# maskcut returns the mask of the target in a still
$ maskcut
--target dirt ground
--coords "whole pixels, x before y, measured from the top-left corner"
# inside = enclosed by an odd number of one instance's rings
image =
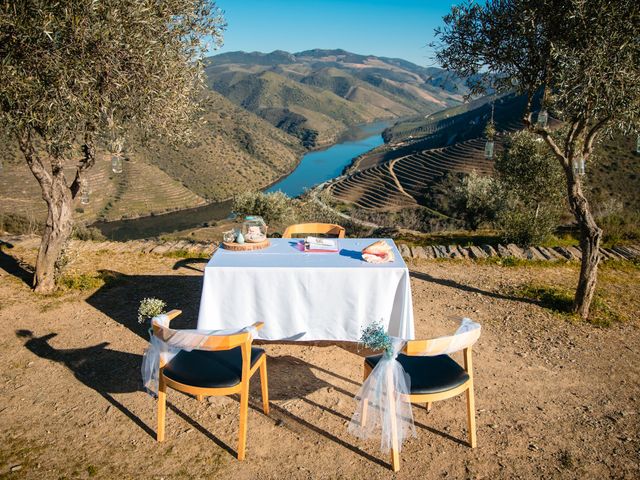
[[[155,441],[155,400],[141,390],[140,363],[149,336],[136,319],[137,302],[145,296],[155,296],[184,311],[179,326],[195,325],[204,261],[102,251],[75,256],[68,269],[79,272],[109,271],[113,282],[96,290],[72,291],[52,297],[36,297],[28,288],[21,260],[32,262],[34,251],[17,248],[0,255],[0,462],[0,478],[213,478],[259,479],[486,478],[640,478],[639,398],[640,390],[640,333],[635,315],[640,308],[640,269],[603,269],[600,285],[631,320],[605,328],[572,322],[510,292],[511,287],[532,281],[571,287],[577,275],[576,266],[540,267],[506,267],[476,264],[468,261],[426,262],[410,264],[417,337],[431,337],[456,328],[451,319],[469,316],[483,324],[483,334],[474,352],[478,433],[478,449],[467,447],[464,396],[436,403],[430,414],[421,406],[414,406],[418,435],[403,446],[400,473],[393,474],[376,441],[361,441],[349,435],[346,426],[355,406],[353,397],[361,382],[363,352],[347,347],[267,344],[271,416],[261,414],[259,376],[253,378],[246,461],[238,462],[235,457],[239,408],[237,397],[216,397],[201,402],[175,391],[168,392],[167,439],[162,445]]]

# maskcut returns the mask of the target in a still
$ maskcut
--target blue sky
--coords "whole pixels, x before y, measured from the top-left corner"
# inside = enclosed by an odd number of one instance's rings
[[[294,52],[315,48],[341,48],[356,53],[403,58],[423,66],[434,65],[433,54],[427,45],[433,38],[434,28],[442,24],[442,18],[456,2],[440,0],[367,0],[217,0],[218,6],[224,10],[228,26],[223,47],[214,53],[240,50],[269,52],[277,49]]]

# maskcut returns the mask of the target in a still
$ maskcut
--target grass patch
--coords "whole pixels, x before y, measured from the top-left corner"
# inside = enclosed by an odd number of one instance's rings
[[[539,305],[568,320],[577,322],[580,321],[580,317],[572,311],[573,305],[574,291],[561,287],[536,284],[531,284],[522,285],[513,289],[512,293],[519,296],[532,300]],[[596,292],[590,310],[590,315],[588,323],[600,327],[609,327],[615,323],[626,321],[626,317],[613,308],[609,300],[605,298],[603,292]]]
[[[483,231],[472,232],[464,231],[417,235],[411,234],[401,234],[395,237],[396,242],[400,241],[410,246],[456,245],[462,246],[485,245],[485,244],[494,246],[501,243],[501,239],[497,233],[492,231],[481,230]]]
[[[567,450],[561,450],[558,455],[558,458],[560,466],[565,469],[573,469],[575,466],[575,460],[572,454]]]
[[[188,250],[181,249],[167,252],[161,255],[167,258],[173,258],[184,259],[191,258],[206,259],[210,258],[211,254],[204,252],[195,252]]]
[[[97,467],[93,465],[89,465],[86,470],[89,477],[93,477],[97,475],[98,471],[98,469]]]
[[[473,261],[481,265],[494,265],[506,267],[536,267],[543,268],[556,267],[560,265],[564,265],[569,262],[558,259],[559,260],[547,260],[527,259],[523,259],[515,257],[506,257],[504,258],[495,256],[481,259],[476,259]]]
[[[120,280],[121,274],[112,271],[102,270],[98,272],[90,274],[72,274],[60,276],[57,280],[57,284],[62,290],[71,291],[88,291],[95,290],[104,286],[112,286]]]
[[[608,269],[626,272],[635,272],[640,270],[640,257],[637,257],[630,260],[616,260],[612,259],[604,261],[600,264],[600,268],[604,270],[608,270]]]
[[[580,243],[577,237],[570,233],[567,233],[562,235],[553,235],[539,245],[538,246],[551,248],[552,247],[558,247],[579,246]]]

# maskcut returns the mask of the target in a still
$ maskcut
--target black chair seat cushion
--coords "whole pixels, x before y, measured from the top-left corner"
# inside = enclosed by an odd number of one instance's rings
[[[410,394],[430,394],[444,392],[455,388],[465,383],[470,378],[467,372],[456,362],[447,355],[442,355],[430,357],[424,356],[409,356],[404,354],[400,354],[397,359],[411,379]],[[365,362],[371,367],[375,367],[382,357],[382,355],[369,356],[365,358]]]
[[[241,347],[237,347],[230,350],[218,351],[212,351],[194,350],[190,352],[184,351],[179,352],[163,369],[163,373],[168,379],[187,385],[205,388],[221,388],[237,386],[241,381],[242,363]],[[251,367],[266,353],[262,348],[251,347]]]

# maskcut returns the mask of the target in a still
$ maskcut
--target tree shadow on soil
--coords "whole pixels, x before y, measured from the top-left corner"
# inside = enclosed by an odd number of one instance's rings
[[[199,258],[186,258],[178,261],[172,266],[173,270],[185,269],[194,271],[204,273],[204,268],[196,268],[193,264],[205,264],[205,265],[209,262],[209,258]]]
[[[11,248],[13,247],[5,242],[0,245],[0,269],[24,282],[27,286],[32,287],[33,277],[33,270],[31,266],[12,256],[7,254],[3,250],[3,248]]]
[[[119,351],[108,348],[108,342],[104,342],[88,347],[65,349],[54,348],[49,342],[58,335],[54,332],[37,338],[30,330],[17,330],[16,336],[25,340],[25,347],[38,357],[63,365],[71,371],[79,382],[94,390],[131,420],[150,436],[155,438],[155,431],[124,405],[114,398],[112,394],[143,392],[140,369],[142,361],[142,355]],[[283,401],[306,396],[320,389],[334,386],[314,376],[312,365],[289,356],[270,357],[268,361],[270,399]],[[168,407],[182,419],[230,454],[235,455],[235,451],[175,405],[168,401]],[[254,398],[260,398],[261,393],[260,388],[259,377],[256,373],[251,380],[250,395]],[[183,394],[170,389],[169,396]],[[251,404],[253,408],[261,411],[259,406]],[[239,402],[238,396],[234,395],[230,397]]]
[[[467,285],[448,279],[435,277],[423,272],[410,271],[410,276],[413,278],[447,287],[453,288],[470,293],[478,294],[492,298],[502,300],[516,301],[526,303],[534,303],[529,299],[522,297],[508,295],[481,289]]]
[[[180,309],[183,313],[170,323],[173,328],[196,328],[202,283],[202,277],[193,275],[129,275],[100,269],[99,274],[103,276],[112,276],[118,280],[99,289],[86,299],[87,303],[130,330],[145,340],[149,339],[148,324],[140,324],[137,319],[137,307],[143,298],[152,297],[159,298],[166,302],[168,309]]]

